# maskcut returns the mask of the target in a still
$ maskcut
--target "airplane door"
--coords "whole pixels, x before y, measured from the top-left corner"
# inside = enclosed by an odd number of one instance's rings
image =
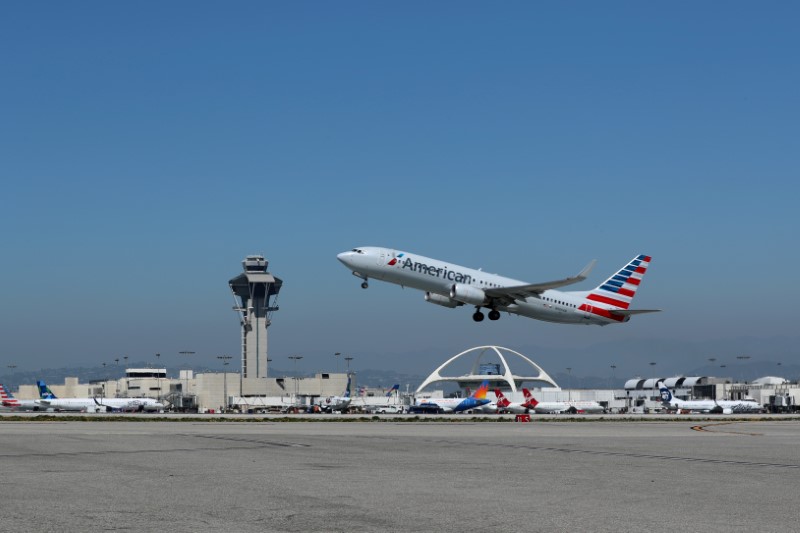
[[[378,266],[382,266],[385,264],[386,260],[386,251],[385,249],[381,249],[377,260],[377,264]]]

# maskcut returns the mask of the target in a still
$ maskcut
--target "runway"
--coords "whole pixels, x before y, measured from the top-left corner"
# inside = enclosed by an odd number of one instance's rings
[[[0,422],[0,467],[3,504],[0,508],[0,523],[8,531],[220,531],[640,531],[650,529],[721,531],[786,531],[796,529],[796,488],[800,482],[799,421],[774,418],[732,423],[722,418],[710,421],[609,421],[509,423],[432,421],[424,422],[178,422]]]

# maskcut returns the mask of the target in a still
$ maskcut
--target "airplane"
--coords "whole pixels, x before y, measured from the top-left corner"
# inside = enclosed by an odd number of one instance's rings
[[[429,398],[420,400],[416,403],[416,407],[421,408],[421,410],[434,410],[447,413],[456,413],[471,410],[475,410],[490,403],[490,400],[485,397],[488,390],[488,381],[484,381],[480,387],[472,394],[467,398]]]
[[[352,400],[350,392],[351,384],[351,377],[348,373],[348,378],[346,388],[343,396],[331,396],[326,398],[324,402],[319,405],[321,409],[326,412],[331,412],[335,411],[346,412],[350,405]]]
[[[532,395],[528,389],[523,388],[523,393],[526,400],[522,405],[526,405],[535,412],[541,414],[551,414],[568,413],[572,414],[581,413],[603,413],[605,410],[602,405],[594,401],[585,401],[577,400],[546,402],[538,402]]]
[[[704,413],[721,414],[744,413],[753,412],[763,412],[763,407],[752,399],[746,399],[738,401],[734,400],[682,400],[675,398],[671,390],[661,381],[659,389],[663,405],[671,410],[684,411],[692,411]]]
[[[390,398],[395,391],[399,391],[399,384],[394,384],[392,388],[387,392],[385,396]]]
[[[638,255],[600,285],[589,291],[559,291],[555,289],[585,280],[596,262],[591,262],[576,276],[548,282],[532,284],[394,249],[378,247],[359,247],[337,255],[337,259],[363,281],[361,286],[366,289],[370,278],[425,291],[425,301],[448,308],[471,305],[476,309],[472,316],[474,321],[481,322],[484,318],[481,308],[489,308],[489,320],[498,320],[502,311],[539,320],[558,323],[603,325],[628,322],[632,315],[661,311],[657,310],[628,309],[652,258],[648,255]]]
[[[3,384],[0,384],[0,400],[3,407],[18,411],[34,411],[47,410],[38,403],[38,400],[20,400],[15,398],[12,393],[5,388]]]
[[[510,402],[499,389],[495,389],[495,394],[497,398],[497,404],[499,411],[504,412],[518,414],[527,414],[532,409],[527,402],[523,403],[515,402]]]
[[[125,412],[149,412],[162,411],[165,407],[160,401],[150,398],[57,398],[48,387],[44,381],[36,381],[40,392],[39,405],[44,409],[50,409],[62,411],[91,412],[97,413],[118,411]]]

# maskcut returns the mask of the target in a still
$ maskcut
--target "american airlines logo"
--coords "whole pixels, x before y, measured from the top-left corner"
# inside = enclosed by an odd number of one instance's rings
[[[459,283],[470,284],[472,280],[472,276],[447,269],[448,268],[437,267],[418,262],[414,262],[409,258],[400,261],[393,259],[388,265],[398,264],[403,270],[407,269],[411,271],[429,275],[430,276],[445,279]],[[399,254],[398,259],[403,257],[404,254]]]

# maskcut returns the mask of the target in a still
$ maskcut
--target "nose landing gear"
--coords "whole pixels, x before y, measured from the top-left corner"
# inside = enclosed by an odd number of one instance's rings
[[[367,289],[368,287],[369,286],[367,281],[365,281],[361,283],[361,287],[364,289]]]

